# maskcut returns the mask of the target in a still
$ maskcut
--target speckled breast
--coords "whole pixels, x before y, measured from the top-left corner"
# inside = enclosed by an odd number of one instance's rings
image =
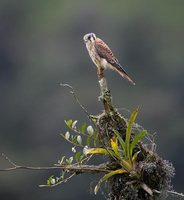
[[[97,67],[100,67],[101,65],[101,59],[97,52],[96,51],[95,47],[93,46],[87,46],[88,51],[91,58],[94,63]]]

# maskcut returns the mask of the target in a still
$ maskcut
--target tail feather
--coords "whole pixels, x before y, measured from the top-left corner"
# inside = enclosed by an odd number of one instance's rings
[[[134,85],[135,85],[135,82],[131,79],[127,73],[122,67],[119,63],[114,67],[116,68],[112,68],[119,73],[123,78],[125,78]]]

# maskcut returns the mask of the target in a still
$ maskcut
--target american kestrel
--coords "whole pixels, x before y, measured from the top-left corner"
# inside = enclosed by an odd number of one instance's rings
[[[106,69],[111,69],[117,72],[123,77],[130,81],[134,86],[135,84],[131,78],[130,78],[126,72],[122,67],[115,56],[114,56],[112,52],[108,46],[104,41],[99,38],[98,39],[94,33],[89,33],[84,35],[83,39],[86,45],[86,47],[92,60],[97,67],[98,69],[98,73],[99,79],[103,78],[103,70]]]

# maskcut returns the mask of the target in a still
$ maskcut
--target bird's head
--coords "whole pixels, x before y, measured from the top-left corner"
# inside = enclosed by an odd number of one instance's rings
[[[93,43],[96,39],[96,35],[93,33],[87,33],[89,34],[85,34],[83,38],[84,42],[87,43]]]

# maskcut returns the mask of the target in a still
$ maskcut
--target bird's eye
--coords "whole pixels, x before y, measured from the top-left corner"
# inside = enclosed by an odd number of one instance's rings
[[[88,36],[88,40],[90,40],[91,36]]]

